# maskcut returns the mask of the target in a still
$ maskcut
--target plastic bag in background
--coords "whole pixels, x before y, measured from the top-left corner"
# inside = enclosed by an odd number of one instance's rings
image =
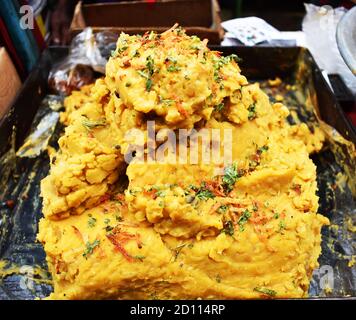
[[[338,22],[347,10],[344,8],[338,8],[334,9],[330,6],[323,6],[321,7],[310,4],[305,4],[306,11],[306,15],[303,20],[302,29],[305,34],[307,48],[310,50],[320,68],[326,70],[328,74],[339,74],[343,79],[348,88],[356,95],[356,78],[349,69],[342,58],[339,51],[336,40],[336,30]]]
[[[49,75],[49,87],[56,93],[68,95],[74,90],[80,89],[84,85],[85,85],[95,82],[95,72],[105,74],[105,66],[112,50],[115,50],[116,42],[118,37],[116,34],[106,31],[95,33],[94,34],[91,28],[87,28],[74,37],[71,43],[68,56],[53,67]]]

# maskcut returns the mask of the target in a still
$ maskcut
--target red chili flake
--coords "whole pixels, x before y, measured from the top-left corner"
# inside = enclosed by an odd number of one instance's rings
[[[218,203],[218,202],[214,204],[209,211],[209,214],[213,214],[221,205],[221,203]]]
[[[125,207],[123,208],[127,207],[127,203],[125,201],[125,196],[122,194],[118,194],[114,197],[114,201],[115,199],[120,203],[121,207]]]
[[[258,163],[260,162],[261,158],[259,153],[256,153],[251,156],[251,160],[252,160]]]
[[[157,193],[156,195],[157,190],[151,189],[153,190],[145,190],[144,189],[143,194],[152,198],[152,199],[156,199],[157,197]]]
[[[253,213],[249,220],[254,223],[256,224],[260,224],[264,225],[266,223],[270,220],[272,219],[268,218],[264,212],[253,212]]]
[[[118,193],[120,194],[116,194],[114,198],[122,202],[125,201],[125,197],[124,194]]]
[[[104,95],[102,98],[101,96],[100,103],[104,105],[105,105],[109,102],[110,96],[111,95],[108,94]]]
[[[12,200],[8,200],[4,203],[6,203],[6,205],[9,209],[13,209],[15,206],[15,202]]]
[[[102,203],[107,201],[110,200],[111,197],[110,194],[105,194],[99,198],[99,202]]]
[[[299,196],[301,193],[301,185],[299,184],[294,184],[292,188]]]
[[[205,188],[212,192],[215,196],[219,196],[224,197],[225,195],[224,190],[220,182],[216,181],[204,181],[203,183],[205,184]]]
[[[114,228],[112,232],[112,233],[105,235],[114,246],[116,251],[120,252],[126,259],[130,262],[134,261],[134,258],[128,253],[124,247],[125,243],[126,243],[131,240],[136,240],[137,244],[139,248],[142,247],[142,242],[141,242],[139,234],[132,234],[121,230],[117,228]]]
[[[55,259],[54,263],[55,265],[56,274],[60,274],[62,271],[63,268],[64,270],[65,265],[62,261]]]
[[[55,262],[55,266],[56,274],[59,274],[60,272],[60,266],[58,262],[56,260]]]
[[[258,238],[263,242],[266,242],[267,238],[267,234],[266,236],[265,231],[263,227],[263,226],[258,225],[254,225],[254,229],[257,234]]]
[[[178,111],[183,117],[187,118],[189,116],[188,112],[184,109],[180,101],[179,103],[178,101],[177,106]]]
[[[231,206],[235,208],[245,208],[246,206],[240,203],[230,203]],[[231,192],[230,195],[233,199],[234,197],[235,199],[236,195],[231,196]]]
[[[74,232],[78,237],[81,241],[85,242],[83,236],[78,228],[72,225],[71,227],[73,228]]]
[[[177,108],[179,113],[186,118],[189,116],[188,111],[183,108],[181,100],[175,95],[174,94],[172,98],[175,100]]]
[[[124,60],[123,59],[123,63],[122,61],[124,67],[128,67],[131,66],[130,59],[128,58]]]
[[[183,189],[185,188],[184,183],[180,181],[176,184],[179,184],[177,185]]]

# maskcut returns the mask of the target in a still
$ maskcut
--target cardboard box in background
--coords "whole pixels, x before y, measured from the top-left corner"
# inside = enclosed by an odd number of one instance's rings
[[[158,32],[162,32],[168,29],[177,23],[184,27],[189,35],[196,35],[202,39],[208,38],[210,44],[220,44],[223,37],[224,32],[221,26],[220,9],[217,0],[158,0],[154,2],[133,1],[128,2],[97,4],[83,5],[80,1],[76,7],[70,29],[72,37],[81,32],[84,28],[89,26],[93,28],[94,32],[108,30],[119,34],[123,32],[130,34],[142,34],[148,30],[152,30]]]
[[[5,48],[1,47],[0,50],[0,121],[8,110],[10,106],[16,95],[21,87],[21,81],[13,64],[11,59],[8,54]]]

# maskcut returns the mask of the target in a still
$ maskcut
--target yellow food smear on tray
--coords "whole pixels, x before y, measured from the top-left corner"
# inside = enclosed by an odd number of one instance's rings
[[[50,299],[188,299],[281,298],[306,297],[313,270],[318,266],[322,226],[328,224],[328,219],[317,213],[318,207],[316,168],[308,154],[322,148],[323,134],[312,134],[306,125],[290,126],[285,119],[290,112],[280,103],[271,104],[266,94],[255,84],[250,84],[240,72],[237,55],[223,57],[220,53],[209,50],[206,41],[187,36],[181,28],[175,27],[161,34],[151,32],[141,36],[121,35],[106,68],[106,76],[68,97],[65,102],[66,110],[60,117],[67,129],[59,140],[59,151],[51,157],[51,171],[41,184],[44,217],[40,222],[38,239],[43,243],[54,286]],[[146,162],[132,161],[128,164],[125,157],[133,143],[125,134],[132,129],[147,130],[148,121],[155,121],[155,130],[204,128],[222,132],[229,128],[232,136],[232,163],[204,163],[201,149],[196,163]],[[149,155],[149,138],[144,135],[144,159]],[[182,156],[183,145],[177,142],[179,152],[176,157]]]

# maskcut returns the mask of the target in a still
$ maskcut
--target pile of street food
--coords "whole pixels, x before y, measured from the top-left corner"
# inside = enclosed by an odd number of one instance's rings
[[[175,26],[161,34],[149,32],[142,36],[121,34],[115,51],[107,64],[105,77],[67,97],[61,120],[66,126],[64,134],[59,140],[59,151],[51,155],[51,172],[41,183],[44,217],[40,222],[38,239],[43,243],[54,286],[50,299],[211,299],[303,297],[307,295],[310,279],[320,254],[321,226],[328,224],[328,219],[317,213],[318,207],[316,168],[308,154],[321,150],[324,137],[320,130],[310,131],[305,124],[291,126],[285,121],[289,110],[280,103],[271,103],[258,84],[250,84],[240,72],[237,55],[224,56],[207,48],[207,43],[194,36],[187,36],[182,28]],[[208,143],[204,142],[202,132],[207,133]]]

